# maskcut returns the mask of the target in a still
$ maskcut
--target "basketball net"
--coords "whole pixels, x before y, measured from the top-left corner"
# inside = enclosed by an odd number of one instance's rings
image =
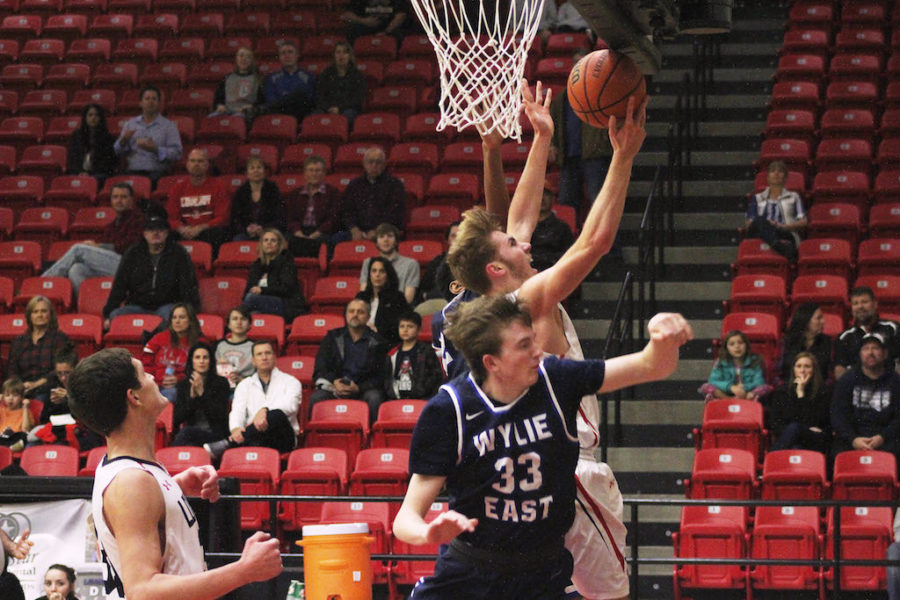
[[[521,141],[521,128],[519,117],[522,101],[522,81],[529,48],[536,34],[543,10],[544,0],[524,0],[520,10],[515,0],[509,0],[509,11],[504,20],[500,17],[502,0],[411,0],[412,5],[435,50],[439,67],[441,92],[439,102],[441,118],[436,128],[439,132],[450,125],[460,130],[473,125],[482,136],[495,131],[503,137]],[[494,3],[493,17],[485,8],[485,3]]]

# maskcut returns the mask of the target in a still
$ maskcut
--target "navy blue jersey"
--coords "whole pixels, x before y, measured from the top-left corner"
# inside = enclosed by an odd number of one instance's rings
[[[575,417],[583,395],[599,390],[605,374],[604,361],[577,361],[548,357],[542,361],[537,382],[522,397],[506,405],[491,400],[470,375],[462,376],[443,386],[437,395],[428,402],[416,425],[410,449],[410,473],[445,476],[451,508],[470,518],[479,518],[479,524],[474,532],[461,534],[460,539],[482,549],[514,552],[559,540],[571,526],[575,507],[575,471],[579,450]]]
[[[441,311],[432,317],[432,345],[440,360],[445,373],[450,380],[467,373],[469,369],[464,357],[453,345],[451,341],[444,335],[444,328],[446,321],[446,316],[459,307],[461,303],[471,301],[479,297],[476,293],[469,290],[464,290],[450,301]]]

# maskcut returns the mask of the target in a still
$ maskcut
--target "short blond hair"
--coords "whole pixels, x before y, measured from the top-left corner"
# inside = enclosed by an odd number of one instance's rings
[[[24,381],[16,377],[11,377],[3,382],[2,387],[2,392],[5,396],[7,394],[24,397],[25,391]]]
[[[497,250],[491,240],[492,232],[503,231],[496,217],[483,208],[474,208],[465,212],[456,237],[447,254],[447,262],[455,279],[468,289],[483,296],[491,289],[491,281],[486,272],[486,266],[497,257]]]

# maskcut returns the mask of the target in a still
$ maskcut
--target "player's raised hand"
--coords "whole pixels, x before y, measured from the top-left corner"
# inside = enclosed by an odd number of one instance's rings
[[[677,367],[679,347],[694,337],[692,326],[678,313],[660,313],[651,318],[648,324],[648,331],[650,335],[650,341],[645,350],[649,355],[651,363],[659,374],[660,378],[670,375]]]
[[[534,129],[536,134],[540,133],[541,135],[552,136],[554,131],[554,124],[549,109],[552,98],[552,91],[549,87],[544,95],[542,83],[539,80],[536,85],[535,94],[532,95],[527,79],[523,78],[522,84],[523,109]]]
[[[13,558],[21,560],[25,559],[30,552],[34,544],[34,542],[29,539],[30,530],[26,528],[20,536],[13,541],[10,554]]]
[[[248,582],[266,581],[277,576],[282,572],[283,568],[279,547],[279,540],[266,533],[258,531],[247,539],[239,562],[243,563]]]
[[[186,496],[193,497],[199,497],[214,502],[218,500],[220,496],[218,485],[218,477],[216,469],[209,465],[204,466],[192,467],[173,477]]]
[[[609,119],[609,138],[615,154],[624,155],[629,158],[635,157],[641,147],[646,136],[645,126],[646,120],[646,110],[649,100],[649,96],[646,97],[638,109],[636,105],[636,98],[632,95],[628,101],[624,122],[620,125],[617,118],[612,114]]]
[[[478,520],[468,518],[461,514],[452,510],[440,514],[432,521],[428,523],[425,535],[428,543],[445,543],[450,541],[464,531],[472,532],[478,524]]]

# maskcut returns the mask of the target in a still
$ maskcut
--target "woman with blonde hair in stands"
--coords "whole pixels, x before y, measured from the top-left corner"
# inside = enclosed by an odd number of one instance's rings
[[[26,332],[12,340],[9,352],[6,376],[20,378],[24,383],[26,397],[46,402],[49,397],[49,382],[55,368],[54,357],[62,351],[73,348],[72,343],[65,333],[59,330],[56,312],[52,303],[47,297],[39,295],[31,298],[25,307]]]
[[[297,269],[293,258],[287,249],[287,242],[280,230],[274,228],[264,229],[259,242],[257,260],[251,265],[244,293],[244,303],[252,313],[274,314],[284,317],[287,322],[291,322],[296,316],[307,312],[307,306],[297,279]]]
[[[216,88],[213,105],[214,111],[208,116],[213,117],[228,115],[234,115],[252,118],[258,106],[262,105],[264,101],[262,78],[257,67],[253,53],[250,48],[242,46],[236,52],[233,71],[224,78]]]
[[[832,389],[824,381],[814,353],[801,350],[793,359],[791,365],[792,377],[774,391],[770,403],[769,427],[773,432],[774,441],[772,450],[793,449],[803,449],[817,451],[827,455],[831,447],[832,438],[830,416]]]

